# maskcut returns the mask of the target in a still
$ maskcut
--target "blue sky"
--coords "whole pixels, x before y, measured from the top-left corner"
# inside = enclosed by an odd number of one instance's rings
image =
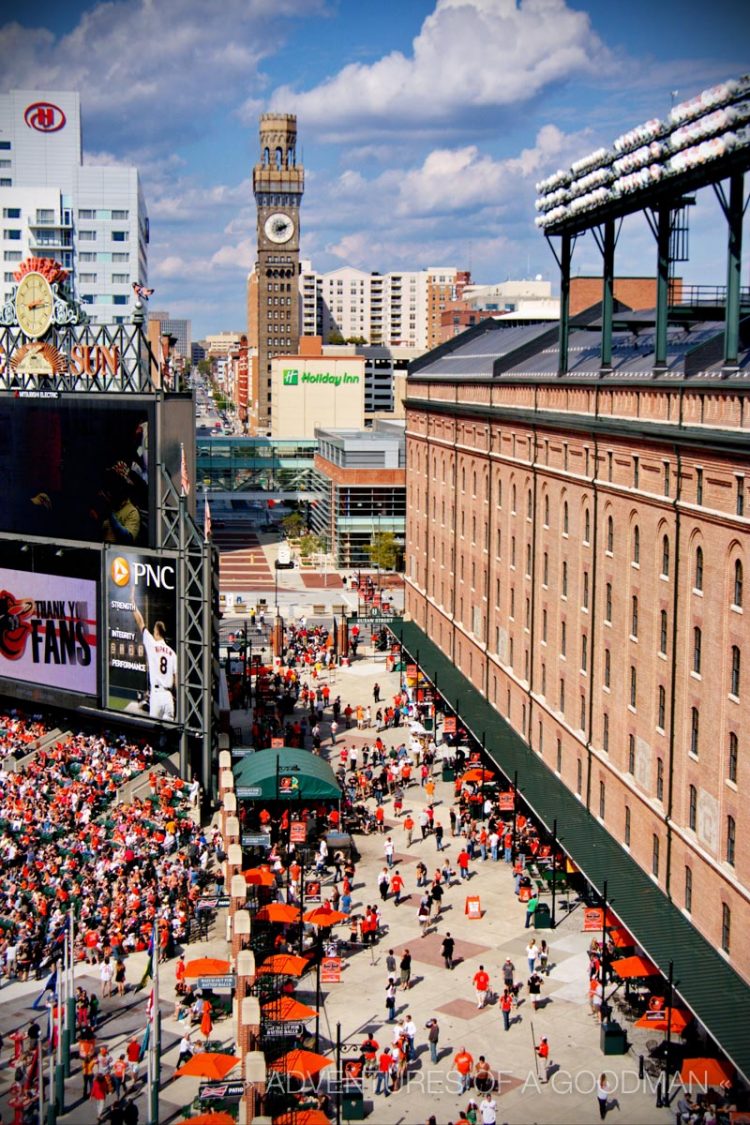
[[[87,161],[134,163],[140,168],[151,221],[149,283],[157,289],[152,304],[193,320],[194,334],[245,327],[245,278],[254,261],[255,216],[250,177],[257,154],[257,116],[270,108],[296,113],[307,181],[302,213],[302,253],[321,271],[347,265],[382,271],[442,265],[470,268],[477,282],[540,274],[556,281],[552,255],[534,225],[534,182],[643,120],[668,114],[673,90],[681,101],[714,82],[748,69],[749,6],[737,0],[627,0],[242,0],[110,0],[106,4],[39,1],[0,28],[0,80],[4,88],[79,89]],[[690,262],[681,270],[688,281],[724,281],[723,230],[712,193],[702,192],[693,213]],[[653,273],[654,245],[644,218],[628,219],[618,245],[617,268],[622,274]],[[598,251],[588,235],[577,244],[573,270],[599,273]]]

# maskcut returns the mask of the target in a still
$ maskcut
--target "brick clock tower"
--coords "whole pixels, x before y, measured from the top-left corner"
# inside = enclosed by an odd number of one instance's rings
[[[296,160],[297,123],[295,115],[268,113],[260,117],[260,160],[253,168],[253,188],[257,209],[257,258],[254,270],[249,279],[248,304],[248,332],[250,345],[257,349],[252,364],[251,396],[248,421],[249,432],[264,434],[269,430],[273,405],[271,401],[271,359],[277,355],[298,352],[300,325],[298,280],[300,269],[299,253],[300,243],[299,211],[304,188],[304,169]]]

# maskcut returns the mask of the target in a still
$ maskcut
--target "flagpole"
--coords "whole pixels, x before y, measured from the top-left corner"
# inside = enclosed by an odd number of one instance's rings
[[[149,1116],[154,1125],[158,1125],[159,1115],[160,1069],[161,1037],[161,1026],[159,1004],[159,968],[160,946],[158,925],[155,921],[152,940],[153,948],[153,988],[154,1000],[152,1010],[152,1028],[153,1032],[150,1043],[153,1053],[149,1102]]]
[[[63,974],[64,988],[61,994],[61,1016],[64,1022],[62,1029],[62,1064],[64,1078],[69,1078],[71,1073],[70,1058],[70,1047],[71,1041],[70,1022],[68,1002],[72,995],[72,989],[69,975],[72,956],[69,947],[69,925],[66,924],[64,938],[64,970]]]
[[[58,987],[58,994],[56,998],[55,1013],[56,1044],[55,1059],[55,1097],[56,1109],[60,1114],[64,1113],[64,1072],[62,1056],[62,1026],[63,998],[65,986],[65,973],[58,960],[56,964]]]
[[[70,924],[70,988],[67,1000],[68,1006],[68,1015],[70,1035],[70,1045],[76,1042],[77,1035],[76,1022],[75,970],[74,936],[75,932],[75,925],[74,910],[72,905],[69,912]]]
[[[52,1045],[50,1042],[49,1049],[48,1066],[49,1080],[47,1118],[47,1125],[56,1125],[57,1119],[57,1110],[54,1085],[53,1068],[53,1054]]]

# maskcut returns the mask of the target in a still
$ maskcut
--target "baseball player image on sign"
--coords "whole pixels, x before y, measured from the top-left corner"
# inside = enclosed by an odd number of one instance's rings
[[[149,693],[149,713],[152,718],[169,721],[175,721],[175,699],[177,664],[176,653],[166,641],[166,627],[162,621],[155,621],[152,632],[147,628],[144,618],[137,606],[134,588],[132,594],[133,612],[136,625],[141,632],[148,665]]]

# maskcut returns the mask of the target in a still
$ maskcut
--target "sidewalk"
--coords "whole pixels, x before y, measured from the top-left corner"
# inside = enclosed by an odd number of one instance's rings
[[[599,1109],[594,1090],[599,1075],[606,1070],[613,1097],[621,1104],[607,1115],[634,1125],[655,1125],[674,1121],[674,1110],[657,1108],[649,1080],[638,1081],[638,1053],[646,1053],[646,1032],[629,1031],[637,1047],[625,1056],[604,1056],[599,1045],[600,1027],[588,1010],[588,934],[582,932],[582,910],[567,915],[558,909],[558,928],[536,932],[537,943],[544,936],[551,950],[549,978],[544,983],[539,1011],[532,1012],[525,983],[529,975],[525,947],[533,930],[524,929],[525,907],[516,900],[510,868],[502,863],[472,861],[469,882],[453,881],[443,900],[443,918],[422,937],[416,918],[419,897],[414,870],[418,859],[424,860],[430,875],[444,860],[431,837],[422,841],[416,827],[412,846],[407,849],[403,827],[393,819],[391,801],[386,801],[386,834],[354,837],[361,854],[353,895],[353,913],[379,900],[375,877],[384,865],[383,843],[390,834],[396,846],[396,863],[405,881],[405,898],[397,908],[391,895],[381,910],[387,930],[377,946],[345,955],[342,982],[324,987],[321,1008],[321,1050],[328,1051],[336,1042],[336,1026],[340,1021],[343,1044],[359,1046],[368,1031],[383,1045],[391,1043],[392,1026],[385,1024],[385,957],[391,947],[398,958],[407,946],[413,955],[412,989],[397,994],[397,1019],[411,1013],[418,1029],[416,1057],[407,1086],[387,1098],[373,1096],[374,1081],[366,1080],[365,1100],[377,1125],[422,1124],[434,1113],[440,1125],[456,1120],[470,1095],[457,1096],[452,1064],[453,1055],[464,1046],[477,1060],[482,1053],[500,1078],[496,1094],[498,1123],[580,1123],[599,1121]],[[337,689],[344,701],[370,703],[376,679],[381,688],[381,700],[389,700],[399,687],[399,674],[386,673],[384,664],[365,659],[338,673]],[[483,1010],[477,1010],[472,979],[481,962],[490,974],[492,991],[502,992],[501,965],[509,955],[515,964],[515,979],[524,983],[509,1033],[504,1032],[496,998]],[[458,842],[450,838],[448,811],[453,799],[453,783],[443,783],[436,774],[435,813],[445,828],[445,854],[454,864]],[[532,1044],[544,1034],[549,1040],[554,1071],[548,1086],[538,1081]],[[427,801],[417,781],[405,789],[404,812],[412,810],[416,822]],[[425,1022],[437,1016],[440,1026],[438,1065],[430,1065]],[[452,972],[446,971],[439,949],[447,930],[455,937],[458,962]],[[342,746],[373,741],[376,732],[341,731],[336,742],[336,759]],[[464,914],[466,895],[480,896],[482,918],[474,921]],[[409,739],[404,727],[380,732],[389,747]],[[314,983],[308,977],[299,992],[301,1000],[315,1005]]]

